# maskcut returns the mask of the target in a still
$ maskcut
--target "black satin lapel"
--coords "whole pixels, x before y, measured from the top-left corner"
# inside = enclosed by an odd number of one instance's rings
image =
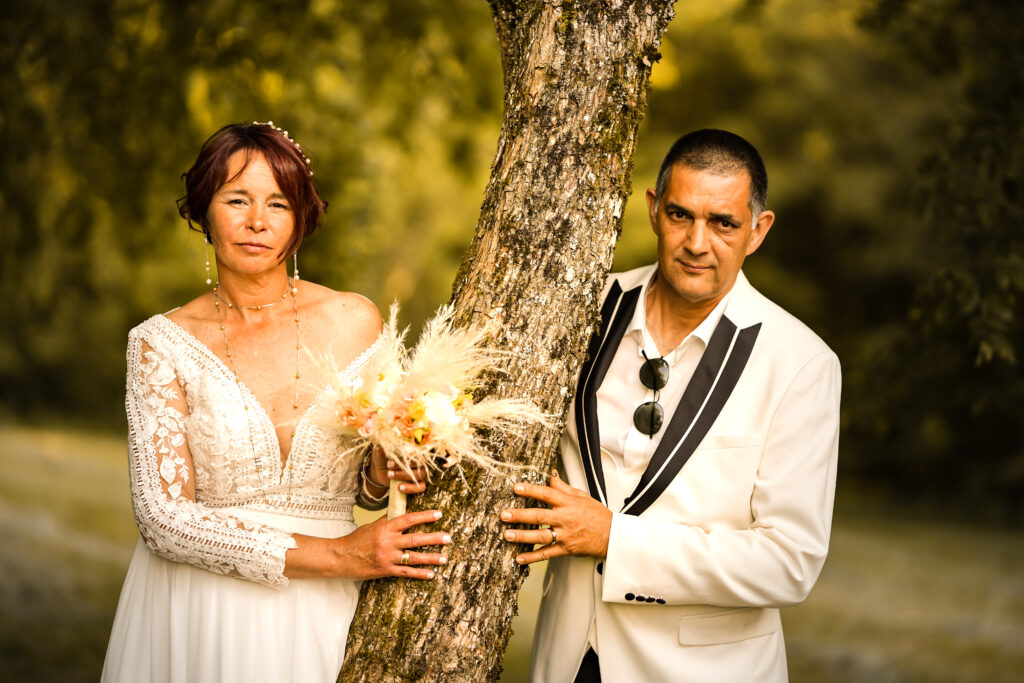
[[[637,515],[647,509],[668,486],[707,434],[735,387],[749,358],[761,327],[761,323],[736,332],[736,325],[723,315],[686,389],[662,439],[634,492],[626,499],[622,512]]]
[[[632,319],[640,295],[641,287],[637,286],[623,294],[616,313],[607,333],[607,337],[598,352],[593,371],[592,385],[596,401],[596,392],[601,386],[620,343]]]
[[[624,294],[617,280],[612,285],[601,309],[601,328],[592,336],[588,349],[588,358],[582,367],[575,402],[575,415],[577,435],[581,457],[590,493],[595,498],[606,504],[603,470],[600,457],[600,438],[597,417],[597,406],[596,393],[603,380],[635,309],[641,287],[637,287]]]
[[[587,357],[582,366],[574,403],[576,430],[581,458],[591,496],[599,500],[603,500],[603,473],[598,450],[596,460],[593,456],[591,430],[596,431],[596,406],[586,398],[593,369],[601,348],[601,344],[611,323],[613,315],[622,293],[621,287],[616,279],[612,284],[600,310],[601,321],[599,329],[592,335],[588,346]]]

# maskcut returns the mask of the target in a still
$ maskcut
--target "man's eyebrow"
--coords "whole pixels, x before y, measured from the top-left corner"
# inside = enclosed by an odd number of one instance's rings
[[[739,222],[732,214],[726,213],[709,213],[710,217],[714,220],[723,221],[735,224],[739,224]]]
[[[667,201],[665,206],[666,212],[676,211],[685,213],[689,215],[693,215],[690,210],[671,201]]]

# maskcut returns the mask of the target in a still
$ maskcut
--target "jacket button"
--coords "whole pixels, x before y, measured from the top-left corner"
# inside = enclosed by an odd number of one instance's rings
[[[641,595],[637,595],[636,598],[637,602],[644,602],[646,601],[646,597]]]
[[[666,602],[663,598],[659,598],[655,601],[659,604],[666,604]]]
[[[626,593],[624,597],[627,601],[632,601],[636,599],[636,597],[633,593],[629,592],[631,593]]]
[[[646,597],[646,599],[645,599],[647,603],[653,603],[657,600],[653,597]]]
[[[596,566],[596,571],[597,569],[598,574],[603,574],[603,562],[598,562]]]

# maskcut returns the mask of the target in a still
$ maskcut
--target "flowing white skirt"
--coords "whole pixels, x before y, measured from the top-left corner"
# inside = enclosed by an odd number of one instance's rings
[[[210,572],[188,564],[169,561],[155,554],[139,539],[120,596],[101,678],[102,683],[287,683],[291,681],[335,683],[343,661],[348,630],[355,611],[360,582],[341,579],[293,579],[281,590]],[[245,518],[294,532],[330,538],[348,534],[356,527],[351,521],[319,521],[245,511]]]

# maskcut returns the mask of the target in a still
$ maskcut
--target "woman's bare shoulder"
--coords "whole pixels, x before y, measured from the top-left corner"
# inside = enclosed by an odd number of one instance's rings
[[[212,304],[212,296],[211,292],[207,292],[181,306],[166,313],[166,317],[190,333],[195,334],[199,330],[215,316],[215,310]]]
[[[363,295],[353,292],[337,291],[305,280],[299,287],[308,292],[309,308],[312,314],[311,321],[318,336],[333,340],[344,339],[352,346],[358,349],[366,348],[375,341],[382,329],[382,318],[375,304]]]

